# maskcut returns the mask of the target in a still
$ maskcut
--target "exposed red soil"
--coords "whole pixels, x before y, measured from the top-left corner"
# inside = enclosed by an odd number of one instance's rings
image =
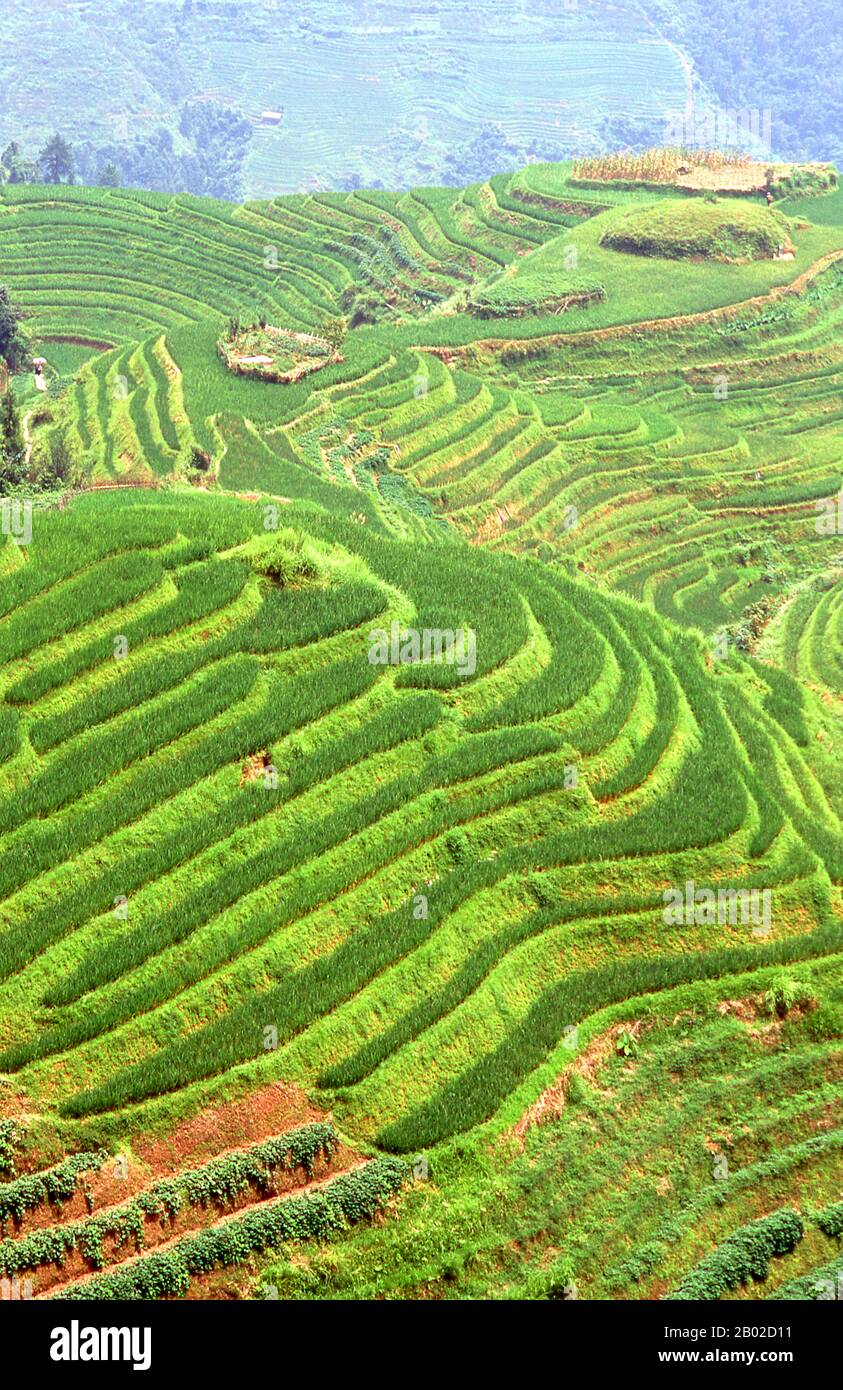
[[[263,1199],[256,1191],[244,1194],[221,1215],[216,1208],[192,1207],[182,1211],[172,1225],[163,1228],[157,1223],[147,1229],[144,1248],[138,1252],[121,1248],[111,1269],[130,1267],[153,1250],[160,1252],[168,1250],[190,1231],[223,1227],[243,1209],[258,1202],[267,1206],[274,1206],[285,1200],[296,1190],[300,1193],[317,1190],[339,1174],[364,1166],[367,1161],[341,1147],[330,1164],[320,1162],[316,1177],[310,1182],[295,1182],[282,1188],[280,1184],[289,1178],[296,1178],[296,1174],[280,1174],[279,1191]],[[93,1271],[76,1251],[61,1267],[38,1271],[33,1280],[34,1298],[47,1296],[70,1284],[87,1283],[102,1271]],[[151,1238],[157,1227],[161,1237],[158,1241]]]
[[[249,757],[243,765],[240,780],[240,786],[255,781],[264,776],[267,770],[271,765],[268,753],[264,750]]]
[[[92,1200],[94,1214],[125,1202],[160,1178],[170,1176],[185,1168],[197,1167],[222,1154],[247,1147],[280,1133],[329,1118],[310,1104],[299,1088],[277,1081],[241,1098],[203,1111],[179,1124],[165,1138],[147,1137],[135,1139],[122,1176],[115,1157],[110,1157],[98,1172],[84,1175],[85,1181],[70,1200],[59,1209],[45,1205],[27,1213],[19,1225],[7,1224],[7,1235],[18,1236],[46,1227],[85,1219],[90,1213],[85,1194],[86,1187]]]
[[[189,1288],[182,1301],[242,1301],[249,1297],[248,1288],[252,1276],[248,1269],[241,1266],[223,1268],[192,1277]],[[170,1299],[163,1301],[175,1301]]]
[[[270,1084],[240,1098],[203,1111],[178,1125],[166,1139],[145,1139],[134,1142],[135,1154],[156,1176],[170,1174],[186,1166],[195,1166],[231,1148],[242,1148],[289,1129],[331,1118],[310,1103],[299,1087],[279,1081]]]
[[[537,1125],[558,1119],[565,1108],[571,1077],[576,1074],[596,1086],[599,1071],[611,1057],[615,1056],[618,1036],[623,1032],[637,1039],[640,1035],[642,1027],[641,1019],[618,1023],[596,1036],[558,1077],[523,1114],[510,1132],[522,1145],[527,1131]]]
[[[219,1225],[246,1208],[260,1204],[271,1204],[288,1196],[312,1187],[356,1165],[360,1161],[352,1151],[341,1146],[331,1160],[319,1159],[314,1166],[313,1179],[309,1182],[302,1169],[277,1172],[271,1193],[265,1194],[258,1187],[250,1187],[228,1205],[184,1206],[172,1222],[149,1218],[145,1219],[142,1248],[138,1249],[133,1237],[119,1246],[111,1236],[103,1241],[104,1265],[113,1268],[154,1251],[168,1248],[186,1234]],[[63,1265],[41,1266],[33,1275],[33,1285],[37,1296],[47,1294],[62,1286],[90,1276],[97,1273],[79,1250],[68,1255]]]
[[[86,1219],[123,1205],[158,1180],[303,1126],[330,1118],[312,1105],[297,1087],[276,1081],[239,1098],[205,1110],[177,1124],[168,1136],[135,1138],[130,1152],[121,1158],[113,1154],[98,1172],[82,1176],[75,1195],[59,1209],[45,1205],[27,1214],[19,1225],[7,1222],[7,1235],[16,1239],[36,1230]],[[189,1232],[222,1224],[247,1207],[282,1200],[289,1195],[314,1188],[339,1173],[360,1165],[359,1154],[341,1144],[331,1159],[318,1159],[310,1180],[302,1169],[277,1172],[269,1194],[255,1185],[240,1194],[230,1205],[185,1206],[171,1223],[152,1217],[145,1218],[142,1247],[138,1250],[133,1236],[120,1246],[109,1236],[103,1243],[106,1268],[114,1268],[154,1250],[166,1249]],[[97,1273],[78,1250],[69,1254],[64,1264],[44,1266],[25,1275],[32,1278],[36,1296],[45,1296],[65,1285],[92,1277]],[[237,1297],[237,1271],[220,1271],[208,1276],[196,1297]]]

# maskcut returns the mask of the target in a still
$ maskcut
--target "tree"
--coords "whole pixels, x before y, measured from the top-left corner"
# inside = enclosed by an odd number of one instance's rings
[[[10,386],[0,400],[0,481],[8,486],[19,486],[25,479],[26,452],[19,415]]]
[[[620,152],[640,153],[665,143],[666,118],[647,118],[612,115],[604,117],[600,122],[598,128],[598,137],[608,153]]]
[[[108,160],[100,170],[98,178],[99,186],[116,188],[120,187],[120,172],[116,164],[113,160]]]
[[[22,152],[19,142],[12,140],[0,156],[0,166],[7,170],[11,168],[13,161],[17,159],[21,156]]]
[[[21,311],[12,304],[8,290],[5,286],[0,285],[0,357],[12,374],[25,365],[28,359],[28,346],[19,326],[23,316]]]
[[[39,167],[36,161],[22,156],[13,161],[9,174],[9,182],[13,184],[32,184],[40,182],[41,175]]]
[[[17,184],[35,182],[40,178],[39,170],[35,162],[25,157],[19,142],[12,140],[0,156],[0,183]]]
[[[75,181],[76,168],[75,157],[72,147],[60,134],[56,132],[39,155],[39,163],[45,182],[51,184],[59,184],[66,180],[70,184]]]
[[[493,173],[515,170],[525,164],[525,151],[510,140],[502,126],[496,123],[487,123],[468,141],[449,153],[444,161],[443,182],[452,186],[463,186],[468,183],[484,181]]]
[[[344,318],[338,316],[325,319],[321,329],[321,334],[334,350],[338,351],[344,342],[347,335],[347,324]]]
[[[42,488],[56,490],[72,486],[77,482],[78,472],[76,460],[62,435],[56,435],[51,439],[47,453],[39,458],[34,473],[34,481]]]

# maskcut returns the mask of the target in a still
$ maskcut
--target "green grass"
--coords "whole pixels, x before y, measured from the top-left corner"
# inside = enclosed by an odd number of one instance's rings
[[[572,1279],[592,1297],[659,1297],[683,1287],[716,1247],[777,1209],[799,1210],[805,1239],[770,1260],[767,1280],[723,1285],[724,1297],[766,1296],[835,1256],[812,1210],[831,1204],[839,1078],[842,688],[839,534],[814,522],[839,485],[843,240],[834,217],[795,227],[796,260],[724,262],[723,220],[739,204],[748,236],[783,224],[750,203],[573,189],[567,167],[536,166],[470,188],[292,197],[239,207],[103,191],[2,189],[0,243],[5,275],[41,337],[76,335],[115,345],[56,358],[67,374],[38,438],[65,432],[92,480],[142,478],[156,487],[36,499],[31,543],[0,546],[0,1067],[55,1158],[155,1133],[243,1091],[280,1079],[308,1093],[361,1153],[424,1154],[433,1181],[377,1187],[396,1218],[354,1228],[326,1211],[331,1250],[287,1248],[322,1225],[245,1223],[242,1233],[293,1296],[548,1296]],[[315,333],[330,312],[352,321],[340,358],[303,383],[258,382],[227,371],[215,348],[229,316]],[[233,1257],[227,1238],[108,1272],[104,1293],[172,1293]],[[471,666],[372,663],[372,630],[471,634]],[[665,920],[664,891],[697,888],[772,895],[769,934],[745,918]],[[631,221],[657,237],[702,234],[709,254],[666,260],[606,246]],[[575,286],[599,285],[606,298],[554,313]],[[731,1156],[726,1187],[709,1178],[713,1141]],[[470,310],[485,299],[500,315],[483,323]],[[796,999],[782,1020],[763,1000]],[[525,1121],[537,1101],[548,1125]]]
[[[602,245],[640,255],[672,259],[695,259],[730,261],[753,261],[793,255],[793,245],[786,223],[766,208],[737,199],[682,199],[660,201],[652,206],[641,206],[616,217],[602,236]]]

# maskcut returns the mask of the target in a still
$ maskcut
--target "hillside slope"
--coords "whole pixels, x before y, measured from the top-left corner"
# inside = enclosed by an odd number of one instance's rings
[[[289,1296],[558,1296],[573,1283],[582,1297],[680,1297],[703,1257],[753,1220],[796,1205],[802,1225],[775,1216],[790,1241],[763,1284],[723,1286],[722,1296],[764,1296],[833,1262],[839,1182],[843,843],[841,545],[836,523],[843,245],[838,193],[785,206],[794,260],[653,262],[599,244],[615,217],[660,206],[658,192],[577,187],[565,166],[538,166],[470,189],[284,198],[243,208],[119,192],[2,190],[0,269],[57,374],[35,442],[64,433],[99,489],[34,506],[31,542],[0,547],[0,942],[0,1114],[21,1116],[29,1135],[22,1162],[143,1142],[282,1080],[308,1093],[345,1146],[347,1175],[289,1208],[282,1197],[244,1225],[227,1209],[160,1263],[126,1246],[111,1297],[201,1292],[206,1274],[272,1248],[279,1254],[236,1275],[239,1293],[270,1285]],[[230,372],[216,350],[233,317],[313,333],[343,310],[353,323],[336,360],[289,386]],[[544,293],[592,275],[601,296],[548,313]],[[490,322],[476,307],[503,276],[528,289]],[[55,1287],[54,1236],[33,1266],[36,1296]],[[298,1239],[328,1232],[330,1250],[298,1251]],[[0,1248],[11,1272],[25,1231]],[[394,1219],[350,1227],[388,1204]]]

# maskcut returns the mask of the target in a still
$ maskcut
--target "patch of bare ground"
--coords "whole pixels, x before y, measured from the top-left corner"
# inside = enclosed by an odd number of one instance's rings
[[[184,1169],[200,1167],[212,1159],[246,1148],[274,1136],[330,1117],[313,1107],[298,1087],[277,1081],[241,1098],[201,1111],[195,1116],[179,1123],[166,1138],[135,1138],[131,1152],[110,1157],[97,1172],[85,1174],[72,1198],[59,1208],[43,1205],[26,1214],[21,1222],[9,1227],[7,1234],[20,1237],[36,1229],[82,1220],[127,1202],[161,1178],[169,1177]],[[296,1178],[294,1173],[280,1173],[279,1181]],[[61,1156],[52,1154],[47,1163],[55,1164]],[[29,1165],[27,1172],[46,1165]],[[27,1119],[23,1110],[15,1118]]]
[[[773,1048],[779,1044],[781,1032],[785,1022],[796,1022],[817,1007],[815,1001],[798,1002],[790,1007],[784,1016],[771,1016],[768,1004],[763,993],[742,999],[721,1000],[717,1007],[717,1012],[722,1016],[730,1015],[737,1018],[746,1025],[749,1034],[754,1040]]]
[[[170,1174],[185,1166],[195,1166],[231,1148],[242,1148],[289,1129],[330,1118],[311,1104],[297,1086],[280,1081],[272,1083],[242,1097],[202,1111],[179,1124],[167,1138],[136,1141],[134,1147],[139,1159],[148,1165],[156,1176]]]
[[[595,1037],[579,1055],[565,1069],[551,1087],[547,1088],[522,1116],[511,1132],[522,1143],[528,1131],[536,1125],[556,1120],[560,1117],[566,1105],[572,1077],[576,1075],[597,1087],[599,1071],[617,1051],[617,1041],[620,1034],[625,1033],[638,1040],[643,1026],[641,1019],[617,1024]]]
[[[268,753],[264,750],[249,757],[243,765],[240,778],[240,786],[257,780],[263,776],[271,765]]]

